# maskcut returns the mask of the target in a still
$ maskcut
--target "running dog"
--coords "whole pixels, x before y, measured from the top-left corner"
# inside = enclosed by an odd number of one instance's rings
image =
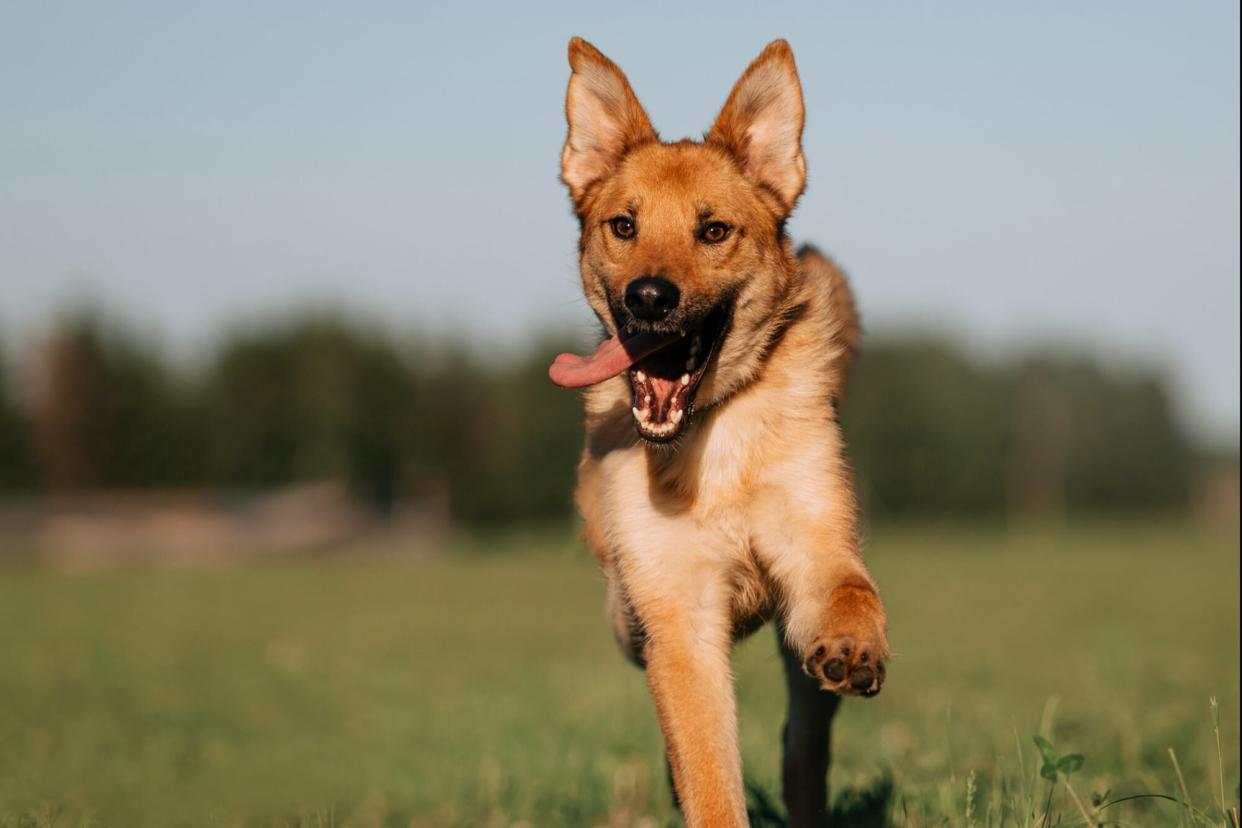
[[[805,186],[802,91],[791,48],[782,39],[769,44],[741,76],[703,141],[662,142],[621,70],[589,43],[576,37],[569,43],[568,130],[560,170],[580,223],[580,274],[585,297],[604,329],[604,340],[592,356],[559,355],[548,373],[559,386],[585,388],[586,433],[576,494],[585,540],[607,576],[607,615],[623,653],[643,668],[662,730],[676,797],[691,828],[747,825],[730,658],[734,641],[775,620],[788,688],[788,711],[783,736],[783,794],[792,826],[822,825],[826,819],[830,724],[842,695],[874,696],[883,684],[890,655],[886,617],[875,583],[860,558],[855,495],[836,413],[860,333],[853,299],[840,269],[809,247],[795,254],[784,226]]]

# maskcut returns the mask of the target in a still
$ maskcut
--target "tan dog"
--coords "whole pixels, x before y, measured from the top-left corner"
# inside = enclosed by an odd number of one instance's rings
[[[644,668],[665,739],[674,788],[689,826],[741,826],[747,823],[730,666],[732,644],[770,619],[777,620],[789,694],[783,761],[784,797],[793,827],[823,824],[831,722],[840,694],[874,695],[881,687],[889,654],[885,614],[873,581],[859,556],[855,498],[835,412],[859,333],[852,300],[841,272],[811,249],[794,256],[783,226],[804,188],[803,103],[793,55],[784,40],[771,43],[742,75],[703,142],[661,143],[621,70],[590,44],[575,38],[569,45],[568,132],[561,168],[581,224],[580,263],[583,288],[608,337],[593,356],[560,355],[549,372],[557,383],[586,391],[586,440],[576,493],[586,540],[607,577],[610,621],[624,653]]]

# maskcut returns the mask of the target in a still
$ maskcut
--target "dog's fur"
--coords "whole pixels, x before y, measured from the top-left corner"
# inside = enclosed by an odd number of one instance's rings
[[[699,388],[692,422],[670,445],[647,442],[636,433],[627,375],[601,382],[586,392],[586,439],[576,496],[587,543],[606,574],[609,619],[623,652],[644,669],[665,739],[674,788],[689,826],[739,826],[747,824],[730,667],[732,643],[772,618],[776,621],[789,691],[783,762],[784,797],[793,827],[824,823],[830,722],[841,694],[873,695],[883,683],[889,652],[885,614],[875,585],[859,555],[855,499],[836,412],[859,333],[852,299],[841,271],[811,248],[793,253],[783,227],[805,185],[802,94],[792,52],[784,40],[771,43],[742,75],[703,142],[661,143],[623,73],[593,46],[576,37],[569,45],[568,133],[561,168],[581,224],[580,265],[585,297],[610,336],[627,316],[617,300],[632,279],[656,272],[679,286],[686,318],[724,300],[732,317]],[[707,219],[726,222],[733,230],[723,242],[707,245],[696,233]],[[610,221],[620,214],[633,220],[638,232],[626,239],[610,231]]]

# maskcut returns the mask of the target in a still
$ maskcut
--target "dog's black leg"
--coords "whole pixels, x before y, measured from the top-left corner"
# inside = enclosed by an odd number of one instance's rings
[[[778,625],[777,632],[788,691],[788,711],[782,735],[782,768],[783,798],[788,812],[790,828],[822,828],[827,825],[828,786],[827,777],[830,761],[830,741],[832,720],[840,701],[839,695],[819,689],[819,682],[804,674],[800,655],[790,650]]]

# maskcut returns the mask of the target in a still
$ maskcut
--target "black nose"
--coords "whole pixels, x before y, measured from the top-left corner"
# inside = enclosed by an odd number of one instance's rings
[[[676,285],[661,276],[644,276],[631,281],[625,290],[624,301],[626,306],[636,319],[653,322],[663,320],[679,304],[680,292]]]

